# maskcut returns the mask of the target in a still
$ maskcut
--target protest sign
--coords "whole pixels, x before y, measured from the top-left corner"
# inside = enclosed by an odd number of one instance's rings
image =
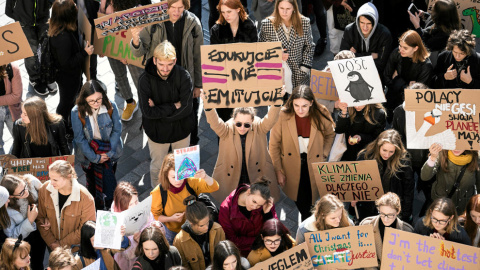
[[[175,172],[176,180],[179,181],[191,177],[193,177],[199,168],[200,164],[200,148],[198,144],[194,146],[188,147],[180,149],[174,149],[175,167]]]
[[[81,269],[84,270],[98,270],[102,268],[100,268],[101,266],[101,260],[100,258],[96,260],[96,261],[89,265]]]
[[[443,89],[427,90],[405,89],[405,107],[407,142],[408,149],[428,149],[434,143],[440,143],[445,150],[480,150],[479,120],[479,116],[476,110],[480,104],[480,92],[477,90],[453,89]]]
[[[120,249],[122,240],[121,231],[121,227],[123,219],[123,214],[107,211],[97,210],[97,215],[95,232],[94,239],[94,248],[103,248]]]
[[[368,267],[374,267],[378,266],[373,227],[369,225],[363,226],[354,226],[314,232],[304,234],[305,240],[307,244],[314,268],[318,270],[321,269],[354,269]]]
[[[386,101],[381,81],[372,56],[365,56],[367,57],[362,57],[332,61],[328,62],[335,84],[339,97],[342,101],[347,103],[349,107],[365,105],[369,104],[382,103]]]
[[[0,166],[3,168],[2,175],[9,174],[31,174],[37,178],[42,182],[49,180],[49,174],[48,168],[51,164],[57,160],[65,160],[74,166],[75,156],[71,155],[60,156],[41,158],[28,158],[18,159],[12,155],[0,155]]]
[[[282,55],[282,48],[280,42],[262,42],[258,43],[241,43],[218,45],[201,45],[202,78],[206,99],[204,106],[206,108],[228,108],[272,105],[278,100],[282,99],[281,93],[283,84]]]
[[[127,30],[133,27],[140,26],[146,26],[159,23],[169,19],[167,12],[168,7],[167,0],[162,2],[156,3],[144,6],[137,7],[121,11],[95,19],[94,21],[97,35],[101,37],[118,33],[124,30]]]
[[[132,36],[130,30],[122,30],[112,35],[110,35],[99,38],[96,31],[94,34],[94,53],[98,55],[102,55],[118,60],[126,60],[128,64],[130,64],[144,69],[143,60],[144,56],[138,58],[134,56],[130,43]],[[98,17],[102,17],[106,15],[104,14],[98,13]]]
[[[339,99],[338,95],[333,78],[331,72],[325,72],[313,69],[311,69],[311,74],[310,87],[316,99],[317,98],[327,100],[331,100],[335,101]]]
[[[80,35],[81,35],[83,43],[81,43],[82,48],[85,48],[86,44],[93,45],[92,40],[92,30],[91,25],[86,16],[81,8],[79,9],[78,10],[78,30]],[[88,82],[89,79],[90,81],[90,56],[85,57],[84,68],[84,72]]]
[[[249,269],[254,270],[261,270],[284,269],[307,270],[313,269],[312,260],[311,260],[307,245],[304,243],[287,250],[274,257],[257,264],[253,267]]]
[[[140,203],[135,206],[128,209],[122,212],[123,217],[124,221],[123,224],[125,224],[126,230],[126,235],[131,235],[141,230],[141,229],[147,222],[149,218],[151,212],[150,212],[152,201],[152,196],[149,196]]]
[[[453,242],[403,231],[386,227],[384,234],[381,264],[381,270],[402,269],[429,269],[452,270],[477,270],[480,268],[479,261],[479,248],[474,247]]]
[[[480,35],[480,1],[476,0],[452,0],[456,5],[458,13],[463,29],[467,29],[473,34],[475,34],[478,38]],[[427,11],[432,14],[433,5],[438,0],[430,0]]]
[[[362,160],[364,161],[342,162],[326,162],[312,163],[312,167],[315,176],[315,180],[321,197],[327,194],[332,194],[336,196],[342,201],[346,202],[355,201],[374,201],[383,195],[384,193],[376,160]]]
[[[20,59],[23,59],[34,55],[26,37],[21,27],[19,21],[5,26],[0,27],[0,65],[5,65]]]

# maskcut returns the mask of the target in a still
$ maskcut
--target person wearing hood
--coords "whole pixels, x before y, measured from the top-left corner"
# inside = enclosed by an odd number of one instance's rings
[[[196,197],[192,195],[184,199],[183,203],[186,207],[185,215],[186,217],[186,221],[182,226],[180,231],[175,238],[173,244],[178,250],[181,256],[183,266],[192,270],[200,270],[204,269],[213,262],[213,258],[215,247],[219,242],[226,239],[225,234],[220,224],[216,223],[210,218],[210,214],[208,209],[203,202],[197,201]]]
[[[158,183],[158,176],[164,158],[167,154],[170,146],[174,149],[184,148],[189,146],[190,142],[190,134],[194,126],[195,119],[192,113],[193,107],[192,80],[189,72],[179,65],[176,65],[177,61],[177,55],[174,46],[168,41],[164,41],[157,46],[152,57],[147,61],[144,73],[140,76],[139,83],[139,103],[142,114],[142,124],[148,138],[151,160],[150,168],[151,184],[154,188]]]
[[[373,58],[378,71],[383,70],[386,65],[389,56],[392,49],[392,39],[390,31],[383,25],[378,22],[378,12],[374,4],[369,2],[361,6],[357,13],[356,21],[346,26],[340,47],[340,51],[345,50],[349,50],[355,53],[355,57],[369,56],[370,54]]]

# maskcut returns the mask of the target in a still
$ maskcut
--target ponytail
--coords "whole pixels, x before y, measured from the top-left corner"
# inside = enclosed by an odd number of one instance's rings
[[[196,197],[192,195],[191,195],[184,199],[183,203],[186,207],[186,219],[192,224],[196,225],[201,220],[205,218],[210,215],[208,209],[203,202],[197,201]]]
[[[270,186],[271,181],[267,178],[265,176],[261,176],[263,177],[258,178],[255,183],[251,185],[249,189],[251,194],[253,194],[257,191],[258,191],[260,195],[264,200],[268,201],[271,196],[270,189],[269,184]]]

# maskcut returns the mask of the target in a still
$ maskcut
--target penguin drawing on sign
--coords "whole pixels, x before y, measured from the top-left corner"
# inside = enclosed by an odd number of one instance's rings
[[[357,102],[365,100],[369,100],[372,99],[372,92],[374,88],[365,81],[360,73],[356,71],[352,71],[347,74],[347,78],[349,81],[349,83],[345,90],[346,92],[350,92],[351,96],[355,99],[354,100],[353,102]]]

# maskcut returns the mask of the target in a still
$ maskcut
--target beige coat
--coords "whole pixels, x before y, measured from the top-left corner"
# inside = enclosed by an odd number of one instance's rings
[[[242,148],[240,136],[236,130],[233,118],[224,123],[218,116],[217,111],[213,109],[209,111],[205,111],[207,121],[212,129],[220,138],[218,156],[216,164],[213,173],[213,178],[217,180],[220,186],[218,191],[211,194],[217,202],[222,202],[238,185],[241,173],[242,161]],[[246,164],[250,181],[253,183],[258,177],[265,176],[272,181],[270,186],[272,195],[275,201],[279,200],[280,194],[272,161],[268,153],[267,144],[267,134],[272,128],[277,121],[280,107],[271,106],[269,112],[263,119],[255,116],[251,130],[247,134],[245,146]]]
[[[376,250],[378,261],[379,266],[377,267],[365,268],[365,270],[376,270],[380,269],[382,254],[383,243],[382,240],[380,233],[379,226],[380,216],[371,216],[373,217],[368,217],[361,221],[360,225],[372,225],[373,227],[374,235]],[[412,232],[414,231],[413,227],[409,224],[397,218],[397,224],[395,229],[396,229],[408,232]]]
[[[291,199],[295,201],[297,200],[298,189],[300,181],[301,162],[298,136],[295,118],[295,115],[288,115],[282,110],[278,121],[273,128],[270,137],[269,149],[271,158],[276,171],[281,171],[286,177],[286,183],[283,189],[287,196]],[[307,148],[308,154],[307,159],[309,164],[326,161],[333,143],[335,135],[333,123],[324,117],[322,121],[327,130],[323,131],[323,135],[312,123],[309,140]],[[313,171],[311,166],[309,166],[309,171],[312,194],[312,205],[319,198],[319,194]],[[324,114],[329,115],[328,110],[322,106]]]

